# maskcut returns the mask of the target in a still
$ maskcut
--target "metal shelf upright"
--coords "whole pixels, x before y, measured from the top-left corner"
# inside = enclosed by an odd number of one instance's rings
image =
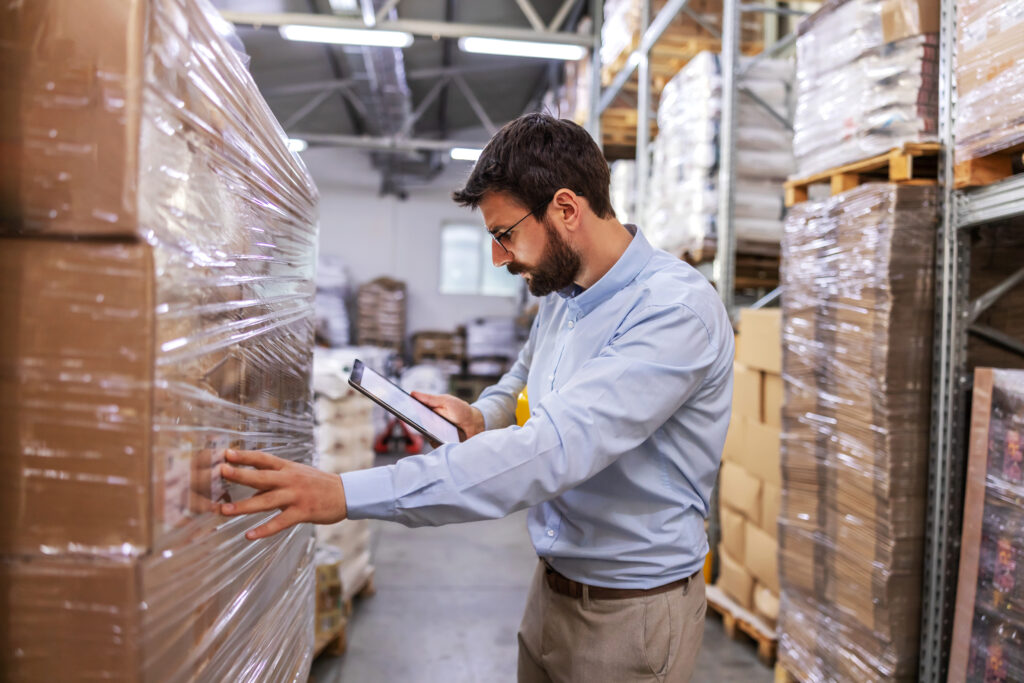
[[[1024,267],[995,288],[971,300],[969,291],[971,228],[1024,215],[1024,177],[1016,176],[989,186],[961,191],[953,189],[954,124],[956,115],[956,88],[954,74],[954,58],[956,30],[956,0],[941,0],[939,87],[939,132],[943,147],[940,172],[943,200],[942,220],[936,247],[936,314],[934,330],[931,439],[924,566],[919,680],[928,683],[946,681],[958,573],[966,462],[967,399],[971,386],[967,355],[967,337],[971,331],[1024,355],[1024,342],[999,331],[973,325],[973,321],[1000,297],[1024,281]]]

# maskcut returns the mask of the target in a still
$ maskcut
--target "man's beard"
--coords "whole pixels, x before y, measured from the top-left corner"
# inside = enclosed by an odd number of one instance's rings
[[[573,283],[581,268],[581,259],[578,253],[563,239],[545,216],[542,221],[548,237],[548,243],[540,262],[535,268],[529,268],[513,262],[507,266],[508,272],[514,275],[529,273],[528,288],[532,295],[539,297],[564,289]]]

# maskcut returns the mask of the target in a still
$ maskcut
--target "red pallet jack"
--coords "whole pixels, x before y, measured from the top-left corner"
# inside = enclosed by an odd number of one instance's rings
[[[384,454],[404,448],[405,452],[410,455],[421,454],[424,443],[423,436],[400,420],[392,417],[383,431],[376,437],[373,448],[375,453]]]

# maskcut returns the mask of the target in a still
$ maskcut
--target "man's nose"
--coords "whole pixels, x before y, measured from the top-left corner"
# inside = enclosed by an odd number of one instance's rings
[[[493,239],[492,240],[492,262],[495,267],[502,267],[512,262],[513,260],[512,255]]]

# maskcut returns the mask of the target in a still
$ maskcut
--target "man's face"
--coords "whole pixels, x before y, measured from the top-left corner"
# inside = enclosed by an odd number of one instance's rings
[[[492,240],[492,261],[496,267],[505,266],[511,274],[523,276],[533,296],[543,296],[572,285],[581,268],[581,256],[559,233],[548,213],[544,214],[543,221],[529,215],[498,244]],[[488,231],[493,235],[500,234],[525,216],[529,210],[503,194],[490,193],[479,203]]]

